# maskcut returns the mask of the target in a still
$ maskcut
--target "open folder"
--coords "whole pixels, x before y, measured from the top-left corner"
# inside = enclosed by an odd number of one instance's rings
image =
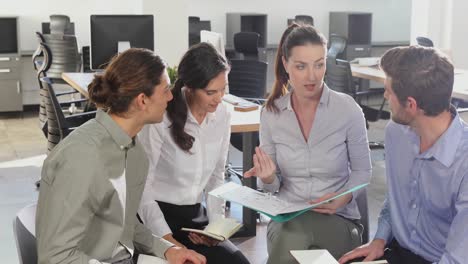
[[[286,222],[306,212],[311,209],[320,205],[331,201],[337,198],[360,189],[368,185],[369,183],[362,184],[345,191],[341,192],[335,196],[323,201],[319,203],[311,204],[307,201],[294,203],[278,199],[277,197],[267,193],[263,193],[248,187],[231,182],[229,182],[211,191],[209,194],[229,201],[237,203],[266,215],[276,222]]]

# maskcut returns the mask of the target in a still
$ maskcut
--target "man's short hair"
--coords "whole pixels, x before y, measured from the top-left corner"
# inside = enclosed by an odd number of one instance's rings
[[[398,47],[388,50],[381,59],[380,66],[386,74],[391,80],[391,86],[401,105],[406,105],[407,97],[412,97],[416,100],[418,107],[424,111],[425,115],[431,116],[435,116],[450,108],[450,101],[453,88],[454,78],[454,69],[453,65],[447,57],[436,49],[418,46],[411,46],[407,47]]]

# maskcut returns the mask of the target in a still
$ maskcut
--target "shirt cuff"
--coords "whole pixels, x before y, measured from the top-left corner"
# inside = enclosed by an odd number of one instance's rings
[[[274,176],[274,180],[273,182],[268,184],[263,182],[262,180],[258,181],[261,183],[259,184],[262,189],[267,192],[274,193],[278,191],[279,189],[280,183],[279,179],[277,175]]]
[[[162,258],[166,259],[166,258],[165,254],[168,249],[175,246],[174,244],[162,238],[155,236],[152,237],[154,238],[152,250],[155,255]]]
[[[383,239],[386,243],[387,244],[391,241],[392,237],[392,233],[391,228],[392,227],[387,224],[381,223],[378,226],[377,231],[374,237],[374,239]]]

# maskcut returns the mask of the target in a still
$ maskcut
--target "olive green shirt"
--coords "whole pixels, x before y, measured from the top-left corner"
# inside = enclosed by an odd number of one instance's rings
[[[138,221],[136,215],[145,183],[148,170],[148,163],[144,150],[138,141],[129,137],[104,111],[100,110],[95,118],[81,126],[55,147],[44,162],[36,218],[36,230],[39,264],[68,263],[79,263],[88,264],[90,260],[107,261],[115,259],[115,255],[121,247],[129,257],[135,247],[142,253],[164,257],[165,250],[174,245],[154,235]]]

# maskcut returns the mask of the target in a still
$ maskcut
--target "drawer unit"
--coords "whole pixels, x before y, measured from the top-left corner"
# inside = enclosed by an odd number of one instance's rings
[[[21,89],[21,85],[19,80],[0,80],[0,112],[13,111],[22,111],[23,109],[22,94]]]

